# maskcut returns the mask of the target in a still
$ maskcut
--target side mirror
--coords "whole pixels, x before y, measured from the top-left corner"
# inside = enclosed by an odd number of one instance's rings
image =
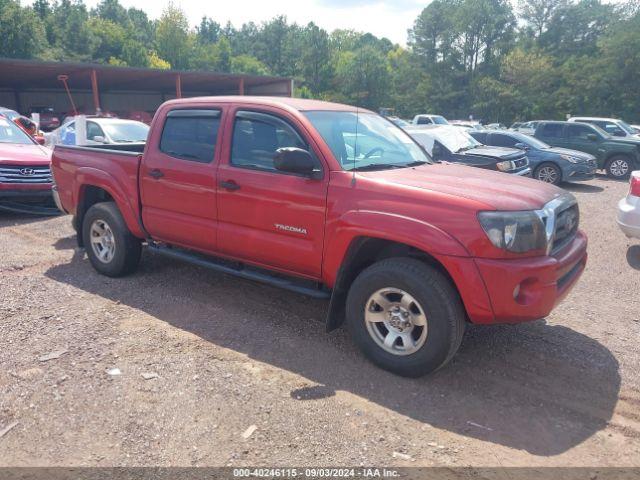
[[[36,142],[40,145],[44,146],[46,142],[45,136],[37,135],[33,137]]]
[[[525,151],[530,149],[530,146],[524,143],[516,143],[514,146],[516,149],[525,150]]]
[[[597,141],[598,138],[596,134],[590,133],[591,134],[587,134],[587,139],[594,142]]]
[[[274,157],[274,166],[278,171],[312,177],[314,173],[314,169],[316,164],[310,153],[306,150],[294,147],[287,147],[276,150]]]
[[[92,140],[99,143],[106,143],[106,140],[104,136],[96,136],[91,139]]]

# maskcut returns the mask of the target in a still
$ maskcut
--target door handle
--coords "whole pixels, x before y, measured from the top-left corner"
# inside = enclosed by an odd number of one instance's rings
[[[164,175],[164,174],[161,170],[157,169],[151,169],[148,174],[152,177],[156,179],[159,179],[163,177]]]
[[[241,187],[235,181],[231,180],[227,181],[223,181],[218,185],[223,188],[230,191],[235,191],[240,189]]]

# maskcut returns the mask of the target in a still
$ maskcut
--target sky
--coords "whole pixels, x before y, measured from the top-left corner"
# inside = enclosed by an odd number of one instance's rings
[[[403,0],[387,1],[365,0],[211,0],[177,0],[173,2],[185,11],[193,27],[198,24],[203,15],[209,16],[222,25],[229,21],[236,27],[250,21],[260,23],[281,14],[286,15],[290,23],[306,24],[312,21],[326,30],[347,29],[371,33],[379,37],[386,37],[396,44],[407,45],[407,30],[412,27],[415,20],[424,7],[428,4],[430,0]],[[135,7],[144,10],[152,18],[157,19],[170,0],[119,0],[126,7]],[[86,0],[86,4],[92,8],[99,0]]]

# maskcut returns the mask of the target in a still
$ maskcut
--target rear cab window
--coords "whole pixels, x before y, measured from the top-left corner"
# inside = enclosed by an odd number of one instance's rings
[[[168,112],[163,129],[159,147],[160,151],[174,158],[202,163],[211,163],[214,158],[221,118],[221,111],[217,109],[182,109]]]

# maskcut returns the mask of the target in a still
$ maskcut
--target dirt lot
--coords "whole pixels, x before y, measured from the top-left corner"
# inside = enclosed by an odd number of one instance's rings
[[[354,465],[495,466],[534,465],[640,466],[640,245],[626,239],[615,226],[615,204],[627,191],[627,184],[600,179],[568,187],[580,200],[583,227],[590,237],[590,259],[586,273],[569,298],[546,320],[517,326],[468,328],[460,351],[451,364],[437,374],[417,380],[403,379],[376,369],[358,353],[343,330],[326,335],[324,328],[325,303],[144,253],[140,271],[127,279],[110,279],[97,275],[75,243],[69,217],[39,219],[0,214],[0,430],[19,422],[0,438],[0,466],[257,465],[261,466]],[[120,376],[106,373],[117,368]]]

